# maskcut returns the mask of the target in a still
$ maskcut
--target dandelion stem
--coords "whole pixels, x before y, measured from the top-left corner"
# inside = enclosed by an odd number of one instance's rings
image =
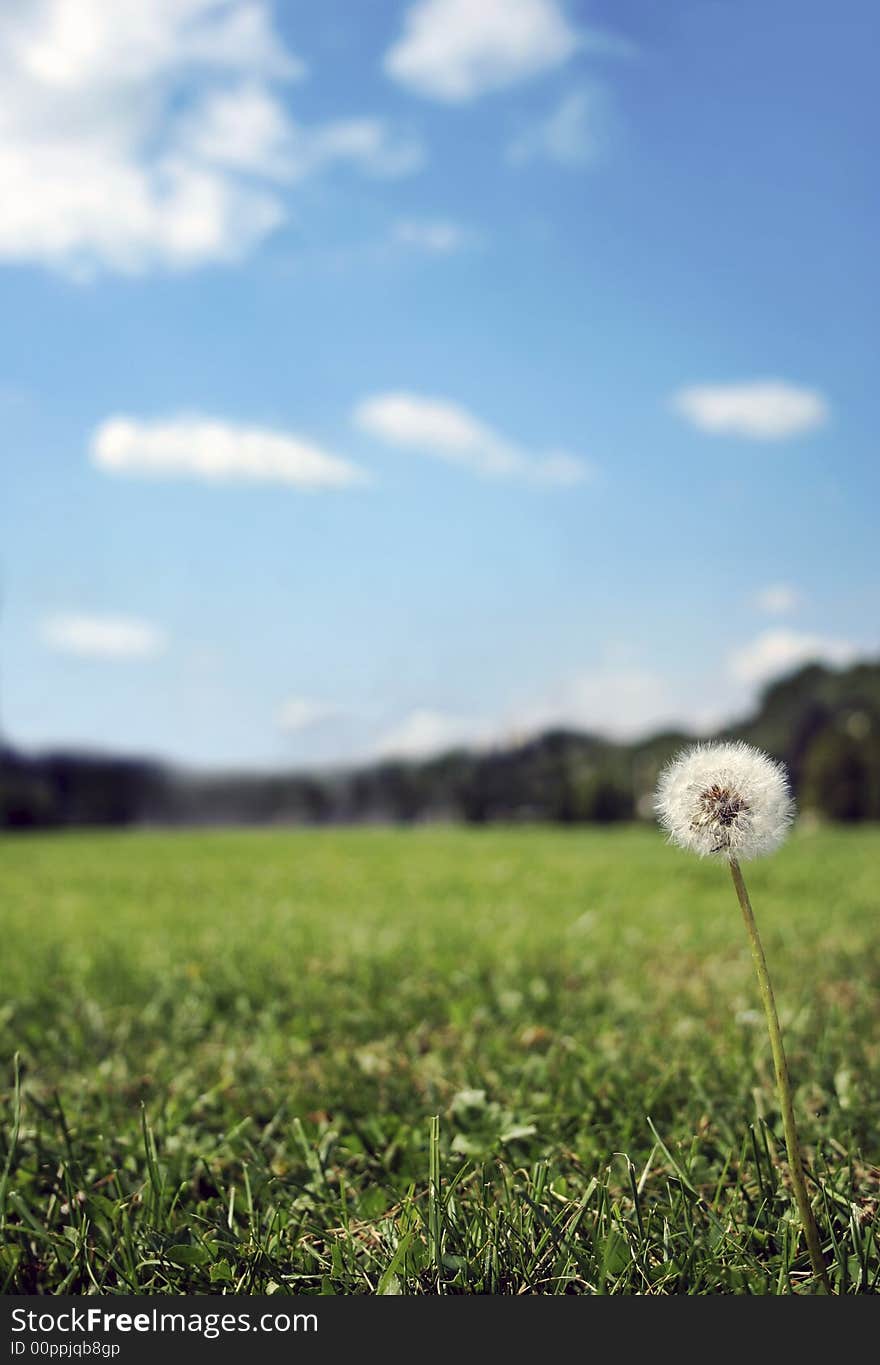
[[[730,858],[730,869],[749,938],[752,956],[768,1027],[781,1109],[791,1179],[813,1269],[827,1294],[832,1292],[822,1251],[817,1227],[807,1189],[793,1106],[791,1085],[774,995],[764,952],[745,883],[738,862]]]

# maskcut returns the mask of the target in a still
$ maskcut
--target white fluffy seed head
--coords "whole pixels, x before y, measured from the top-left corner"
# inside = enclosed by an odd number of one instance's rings
[[[742,742],[699,744],[679,753],[661,773],[655,796],[655,808],[661,825],[667,830],[670,841],[701,856],[713,856],[728,860],[747,860],[771,853],[784,841],[792,821],[795,809],[784,767],[759,750]]]

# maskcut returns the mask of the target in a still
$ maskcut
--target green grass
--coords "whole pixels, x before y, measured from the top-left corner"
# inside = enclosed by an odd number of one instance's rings
[[[3,839],[0,849],[3,932],[0,1288],[7,1293],[810,1293],[815,1289],[788,1187],[769,1049],[742,922],[727,871],[670,850],[650,829],[411,830],[91,834]],[[746,869],[780,1007],[821,1234],[837,1292],[873,1292],[880,1288],[880,878],[880,830],[799,832],[777,857]]]

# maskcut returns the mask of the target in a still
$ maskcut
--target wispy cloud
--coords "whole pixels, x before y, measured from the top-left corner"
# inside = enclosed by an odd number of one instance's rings
[[[748,383],[694,386],[683,388],[672,399],[673,408],[696,428],[713,435],[731,435],[760,440],[780,440],[807,433],[824,425],[829,418],[829,405],[824,396],[816,390],[798,387],[780,380],[768,380]]]
[[[52,617],[43,623],[40,632],[44,643],[53,651],[87,657],[118,661],[155,658],[165,650],[166,642],[164,632],[148,622],[123,616],[69,614]]]
[[[287,699],[277,710],[276,721],[278,728],[284,733],[296,733],[312,729],[331,720],[339,718],[344,712],[338,705],[308,697],[295,696]]]
[[[556,727],[579,729],[597,733],[617,739],[630,739],[664,726],[681,723],[688,709],[676,704],[666,680],[654,670],[637,664],[599,663],[593,667],[583,669],[560,681],[534,702],[523,707],[506,721],[503,729],[509,734],[531,735]]]
[[[444,219],[406,219],[395,222],[392,232],[394,241],[403,246],[438,255],[449,255],[460,251],[472,244],[473,236],[468,230],[456,222]]]
[[[4,93],[0,122],[0,262],[34,261],[82,277],[103,269],[135,275],[154,268],[179,270],[240,259],[289,217],[287,186],[335,165],[347,165],[370,175],[401,175],[419,167],[424,155],[416,140],[399,136],[381,119],[355,117],[304,128],[290,118],[279,90],[304,75],[304,64],[288,50],[273,25],[267,0],[162,0],[162,4],[134,0],[66,0],[56,3],[4,6],[0,15],[0,86]]]
[[[548,730],[558,728],[587,731],[623,740],[643,735],[664,726],[683,723],[689,708],[676,705],[665,680],[649,668],[601,664],[580,671],[554,684],[528,704],[482,716],[456,714],[426,706],[412,710],[379,738],[374,751],[377,756],[421,759],[459,747],[479,749],[517,745]]]
[[[512,442],[461,406],[448,400],[404,392],[391,392],[372,396],[359,404],[354,413],[354,422],[360,429],[393,446],[460,465],[484,477],[518,479],[565,485],[580,483],[591,477],[592,468],[585,460],[565,452],[533,453]]]
[[[414,710],[380,736],[373,749],[373,757],[412,760],[421,759],[459,747],[472,747],[480,743],[480,727],[472,720],[437,710],[423,708]]]
[[[527,128],[510,143],[506,157],[512,165],[523,165],[538,160],[546,160],[564,167],[579,168],[595,162],[605,150],[609,117],[607,97],[597,85],[581,88],[566,95],[548,116]]]
[[[94,432],[91,443],[91,460],[104,473],[165,479],[190,478],[214,483],[233,482],[280,483],[304,490],[348,488],[366,482],[366,473],[348,461],[299,436],[289,433],[204,418],[178,417],[163,421],[149,422],[118,415],[103,422]]]
[[[396,179],[420,170],[427,159],[423,145],[414,135],[397,132],[383,119],[363,117],[336,120],[309,128],[292,124],[290,144],[290,178],[299,179],[335,164],[347,164],[376,179]]]
[[[581,38],[557,0],[418,0],[406,10],[403,33],[385,55],[384,66],[389,77],[423,96],[451,103],[464,102],[534,77],[567,62],[581,46]]]
[[[758,591],[754,599],[756,607],[761,611],[771,615],[783,615],[794,611],[801,605],[802,595],[798,589],[789,584],[783,583],[776,583],[767,586]]]
[[[853,662],[860,653],[858,646],[847,640],[785,629],[776,629],[762,632],[754,640],[732,652],[728,661],[731,674],[737,681],[751,685],[762,684],[790,670],[811,662],[822,662],[840,666]]]
[[[365,117],[338,119],[310,126],[294,121],[267,87],[256,84],[246,84],[212,93],[179,123],[178,135],[182,146],[198,160],[229,171],[261,176],[283,183],[295,183],[334,166],[349,166],[377,179],[395,179],[420,169],[425,159],[424,147],[415,136],[395,131],[384,119]]]

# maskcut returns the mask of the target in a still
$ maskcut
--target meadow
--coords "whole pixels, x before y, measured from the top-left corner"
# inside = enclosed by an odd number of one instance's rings
[[[5,1293],[558,1294],[780,1294],[816,1292],[788,1185],[770,1053],[743,925],[727,871],[670,849],[652,828],[426,828],[97,833],[4,837],[0,846],[2,921],[0,1223],[0,1287]],[[877,1293],[880,1276],[880,828],[798,829],[779,855],[746,868],[782,1017],[817,1217],[836,1293]]]

